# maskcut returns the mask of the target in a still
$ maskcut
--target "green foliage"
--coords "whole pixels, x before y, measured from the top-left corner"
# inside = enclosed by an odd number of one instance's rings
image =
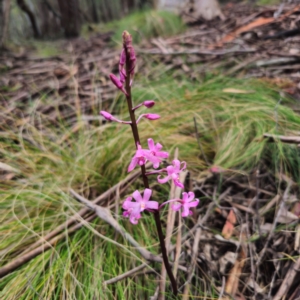
[[[145,11],[137,12],[129,15],[118,21],[107,24],[107,29],[112,29],[115,33],[113,39],[116,44],[120,43],[120,38],[124,30],[129,31],[132,35],[134,44],[140,43],[143,39],[149,39],[160,36],[161,37],[165,37],[175,35],[184,31],[185,27],[180,17],[170,12],[162,11],[147,10]]]
[[[256,3],[259,5],[275,5],[280,3],[282,1],[278,0],[260,0]]]
[[[91,199],[102,193],[125,177],[129,161],[134,152],[134,144],[131,136],[130,127],[114,123],[86,125],[79,120],[71,129],[62,121],[54,127],[48,117],[35,112],[32,107],[32,114],[28,120],[5,116],[10,120],[9,125],[2,124],[0,135],[0,160],[15,169],[13,179],[1,177],[0,186],[0,233],[1,265],[5,265],[31,244],[61,224],[82,207],[69,195],[69,187]],[[248,172],[261,160],[267,161],[270,170],[289,172],[295,181],[300,182],[300,168],[299,149],[295,146],[278,143],[269,144],[262,137],[263,132],[293,135],[300,131],[300,117],[288,107],[290,101],[286,99],[279,104],[279,96],[276,91],[259,81],[234,79],[219,76],[194,83],[183,79],[177,81],[165,75],[153,82],[136,82],[134,92],[134,104],[146,99],[155,99],[158,103],[150,110],[154,113],[160,113],[162,118],[154,123],[143,119],[139,127],[143,146],[149,136],[164,145],[164,150],[169,151],[172,159],[175,149],[179,147],[179,158],[187,161],[189,170],[197,177],[206,172],[208,167],[202,159],[195,135],[193,116],[197,121],[201,143],[211,163],[238,172]],[[155,273],[128,278],[104,288],[103,281],[119,275],[140,264],[138,253],[133,249],[104,222],[96,220],[59,242],[49,250],[0,280],[0,299],[146,299],[154,294],[156,286]],[[138,242],[154,253],[158,251],[153,219],[151,215],[144,214],[138,226],[133,226],[126,220],[119,218],[120,222]],[[122,119],[127,117],[125,102],[120,99],[112,108]],[[154,176],[150,185],[155,188],[154,199],[167,198],[167,190],[159,189]],[[224,88],[235,88],[254,91],[248,94],[224,93]],[[140,186],[138,182],[128,190],[128,194]],[[53,99],[44,97],[45,105]],[[198,290],[201,297],[206,292]],[[210,297],[216,297],[211,290]],[[138,113],[147,111],[143,108]],[[117,213],[121,216],[121,208]],[[37,125],[44,130],[38,130]]]

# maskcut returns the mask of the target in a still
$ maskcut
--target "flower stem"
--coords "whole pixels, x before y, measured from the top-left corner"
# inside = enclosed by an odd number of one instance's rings
[[[130,49],[128,49],[125,44],[124,47],[126,54],[126,74],[125,89],[127,94],[126,99],[130,116],[131,122],[131,126],[136,148],[140,142],[138,129],[134,111],[132,101],[130,81],[130,72],[129,68],[130,64]],[[160,245],[164,263],[166,270],[171,282],[173,293],[177,297],[178,292],[176,280],[173,274],[168,258],[167,251],[165,246],[164,237],[161,224],[159,210],[153,212],[156,225],[156,227],[159,238]],[[148,178],[146,174],[146,170],[145,165],[141,165],[141,170],[143,181],[145,188],[149,188]]]

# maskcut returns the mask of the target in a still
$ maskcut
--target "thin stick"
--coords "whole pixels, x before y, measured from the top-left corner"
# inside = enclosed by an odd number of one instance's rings
[[[167,251],[169,250],[171,239],[172,234],[174,226],[175,216],[175,211],[171,208],[171,204],[168,209],[167,224],[166,233],[165,244]],[[164,300],[165,298],[166,277],[166,269],[164,265],[164,263],[162,266],[160,279],[159,290],[158,299],[160,300]],[[171,186],[170,197],[169,199],[175,199],[175,190],[176,188],[174,183],[172,182]],[[174,159],[178,159],[178,148],[175,149]]]
[[[262,235],[260,225],[259,205],[259,176],[260,172],[258,168],[256,171],[256,189],[255,204],[256,224],[259,235],[259,237],[260,239]]]
[[[176,254],[175,257],[173,270],[175,278],[178,270],[179,261],[181,253],[182,241],[182,220],[181,213],[179,210],[178,215],[178,231],[176,241],[176,245],[175,252]],[[182,191],[178,186],[175,191],[175,198],[180,198],[180,195]],[[180,181],[183,182],[185,181],[187,174],[187,172],[183,173],[180,173]]]
[[[189,268],[188,274],[187,283],[185,286],[183,296],[183,300],[187,300],[189,299],[189,295],[190,283],[194,274],[195,267],[197,259],[199,245],[202,232],[202,228],[198,227],[200,228],[197,228],[195,236],[194,241],[192,252],[191,264]],[[201,221],[201,216],[199,216],[198,219],[197,223],[199,224],[203,223]]]
[[[129,271],[115,277],[104,282],[103,284],[106,285],[112,284],[122,280],[130,276],[146,267],[150,266],[149,265],[148,263],[141,264],[141,265],[130,270]]]
[[[292,181],[288,181],[288,184],[285,191],[283,196],[281,202],[271,229],[268,237],[263,249],[261,250],[260,254],[256,263],[256,267],[258,268],[265,253],[269,243],[274,233],[279,217],[282,213],[288,194],[292,184]]]
[[[300,268],[300,257],[299,257],[296,262],[293,262],[281,285],[278,291],[274,297],[273,300],[279,300],[284,298],[287,294],[290,289],[290,288],[293,283],[296,274],[299,274]]]
[[[206,156],[200,141],[199,132],[198,134],[198,129],[196,119],[194,116],[193,120],[194,118],[194,123],[196,135],[197,141],[202,155],[207,165],[208,166],[209,166],[209,162]]]
[[[222,300],[223,298],[223,296],[224,294],[226,281],[225,276],[222,276],[222,285],[221,290],[219,295],[218,300]]]
[[[275,142],[276,140],[280,140],[281,142],[288,143],[300,144],[300,137],[298,136],[287,136],[277,135],[269,134],[265,133],[263,136],[264,138],[268,139],[269,142]]]

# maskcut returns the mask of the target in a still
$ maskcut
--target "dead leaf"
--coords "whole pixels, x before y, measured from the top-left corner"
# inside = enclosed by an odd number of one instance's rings
[[[285,224],[286,224],[290,223],[299,219],[299,217],[294,214],[295,213],[289,212],[284,206],[281,211],[281,213],[278,218],[278,223]]]
[[[229,215],[228,213],[227,219],[222,231],[222,234],[225,239],[229,239],[232,235],[234,230],[234,226],[236,223],[236,218],[235,214],[233,210],[230,210]]]
[[[241,246],[239,252],[238,257],[232,269],[230,270],[227,282],[226,281],[225,292],[231,295],[234,296],[238,291],[239,280],[242,273],[242,269],[244,265],[246,257],[247,257],[246,248],[245,246]],[[231,299],[228,297],[224,299]]]
[[[8,172],[20,173],[20,171],[16,169],[5,163],[0,162],[0,170]]]
[[[226,93],[242,94],[246,94],[255,93],[255,91],[251,90],[243,90],[232,88],[228,88],[221,90]]]
[[[299,201],[295,203],[293,207],[292,212],[294,214],[298,217],[300,217],[300,201]]]

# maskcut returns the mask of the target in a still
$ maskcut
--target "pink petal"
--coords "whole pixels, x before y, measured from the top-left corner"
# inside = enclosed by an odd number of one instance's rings
[[[154,151],[155,149],[155,147],[154,142],[152,138],[149,138],[148,141],[148,146],[151,151]]]
[[[165,169],[167,169],[167,172],[170,177],[173,173],[175,173],[174,167],[173,166],[169,166]]]
[[[138,160],[138,164],[141,166],[145,164],[146,160],[143,158],[139,158]]]
[[[132,224],[136,224],[138,223],[138,219],[142,218],[141,217],[140,210],[140,205],[139,207],[133,210],[130,215],[130,221]]]
[[[159,205],[157,201],[148,201],[145,205],[146,209],[151,209],[158,210]]]
[[[182,194],[182,198],[183,202],[187,202],[188,198],[188,193],[184,192]]]
[[[156,155],[159,157],[164,158],[168,158],[169,157],[169,153],[168,152],[160,151],[161,152],[157,152]]]
[[[156,143],[156,146],[155,144],[156,151],[160,151],[163,147],[160,143]]]
[[[193,192],[189,192],[188,195],[187,202],[188,202],[192,201],[195,197],[195,194]]]
[[[160,176],[160,174],[157,178],[158,182],[162,184],[168,182],[170,178],[170,176],[166,176],[166,177],[161,179]]]
[[[180,203],[178,204],[176,204],[172,205],[172,208],[174,211],[178,211],[182,206],[182,204]]]
[[[130,197],[126,198],[126,199],[123,203],[122,208],[126,210],[128,210],[130,207],[129,203],[130,205],[132,198],[133,197]]]
[[[195,207],[199,204],[199,200],[197,198],[198,201],[189,202],[187,205],[189,207]]]
[[[138,158],[137,158],[134,156],[131,161],[129,167],[128,165],[128,170],[126,171],[130,172],[135,168],[138,162]]]
[[[152,190],[147,188],[144,190],[143,199],[145,201],[149,201],[150,197],[151,197],[152,191]]]
[[[157,163],[153,163],[153,168],[156,169],[159,167],[160,162],[155,162]]]
[[[141,218],[136,216],[136,215],[131,214],[129,220],[130,218],[130,222],[135,225],[138,224],[138,219]]]
[[[185,206],[183,206],[182,217],[186,217],[189,216],[189,207]]]
[[[144,201],[143,200],[143,199],[139,191],[137,189],[132,195],[134,199],[138,202]]]
[[[174,182],[175,185],[181,188],[184,188],[184,185],[177,179],[175,179]]]
[[[178,173],[180,170],[180,161],[176,159],[177,160],[173,160],[173,162],[172,162],[174,166],[174,171],[176,171]]]
[[[125,217],[129,217],[129,215],[130,215],[128,211],[124,211],[122,215]]]

